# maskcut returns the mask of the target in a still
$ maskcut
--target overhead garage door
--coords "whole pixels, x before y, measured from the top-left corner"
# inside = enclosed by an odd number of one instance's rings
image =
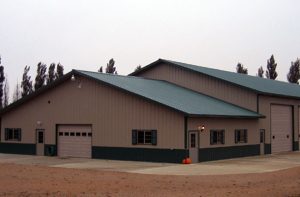
[[[274,153],[292,151],[292,142],[293,138],[292,125],[292,107],[290,106],[278,105],[271,105],[271,147],[272,153]]]
[[[92,131],[90,126],[76,126],[62,125],[58,127],[58,156],[61,157],[76,157],[87,158],[91,158],[92,135]]]

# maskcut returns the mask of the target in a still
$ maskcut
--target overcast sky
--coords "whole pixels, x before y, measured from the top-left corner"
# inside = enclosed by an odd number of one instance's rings
[[[292,61],[300,56],[300,1],[296,0],[167,0],[96,0],[0,0],[0,52],[5,71],[8,75],[10,89],[12,93],[17,80],[20,82],[25,64],[31,66],[31,74],[35,75],[37,62],[42,61],[48,65],[53,62],[63,64],[67,73],[72,69],[79,69],[97,71],[100,66],[105,66],[110,58],[115,58],[118,73],[125,75],[133,71],[138,64],[144,66],[156,60],[161,58],[231,71],[235,71],[236,64],[240,62],[249,69],[249,75],[255,75],[259,66],[266,67],[267,60],[273,53],[278,64],[279,80],[286,81],[286,75]]]

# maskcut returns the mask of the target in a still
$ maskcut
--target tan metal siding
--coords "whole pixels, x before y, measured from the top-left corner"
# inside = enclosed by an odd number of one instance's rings
[[[22,128],[22,143],[35,143],[35,130],[37,127],[37,120],[42,122],[41,128],[45,128],[45,144],[55,144],[55,129],[56,124],[91,124],[93,127],[93,146],[133,147],[131,143],[131,129],[157,129],[158,141],[157,146],[147,145],[135,145],[134,147],[155,148],[183,148],[184,122],[183,115],[173,110],[146,100],[131,94],[91,80],[80,78],[82,84],[82,88],[77,88],[77,83],[70,80],[50,91],[22,105],[6,114],[2,118],[2,131],[8,127],[18,127]],[[4,133],[2,133],[2,142]]]
[[[291,106],[277,105],[271,105],[271,149],[272,153],[274,153],[292,151],[292,108]]]
[[[260,143],[258,123],[258,120],[238,119],[211,118],[189,118],[188,121],[188,130],[197,130],[198,126],[204,125],[206,129],[202,132],[198,132],[200,133],[200,149],[203,148],[224,147],[229,146],[237,146],[253,144],[258,144]],[[213,129],[224,129],[225,131],[225,144],[214,145],[210,145],[210,130]],[[240,143],[236,144],[235,141],[235,129],[247,129],[248,131],[248,142],[246,143]]]
[[[257,107],[256,100],[257,100],[256,95],[253,91],[246,90],[245,88],[241,88],[236,86],[203,74],[197,73],[173,66],[166,64],[161,64],[139,74],[140,78],[141,77],[164,80],[168,81],[204,94],[215,97],[242,107],[252,110],[256,111]]]

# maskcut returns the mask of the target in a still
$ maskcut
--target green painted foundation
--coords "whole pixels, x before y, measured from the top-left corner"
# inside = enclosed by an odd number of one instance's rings
[[[299,149],[299,142],[298,141],[294,141],[293,144],[293,151],[298,151]]]
[[[0,153],[17,154],[34,155],[36,154],[36,144],[32,144],[16,143],[0,143]]]
[[[271,144],[264,144],[264,154],[271,154]]]
[[[188,151],[183,149],[168,149],[146,148],[136,148],[114,147],[105,147],[93,146],[92,149],[92,158],[104,159],[117,160],[141,161],[154,162],[179,163],[183,162],[182,161],[188,153]]]
[[[260,153],[260,146],[259,144],[257,145],[251,145],[237,146],[223,147],[207,148],[203,148],[199,149],[199,160],[200,162],[209,161],[226,159],[242,157],[259,155]]]

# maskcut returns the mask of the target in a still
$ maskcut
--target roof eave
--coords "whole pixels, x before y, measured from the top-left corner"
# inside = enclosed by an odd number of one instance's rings
[[[253,119],[266,118],[266,116],[260,114],[255,116],[241,115],[222,115],[206,114],[190,114],[187,116],[191,117],[204,118],[225,118],[242,119]]]

